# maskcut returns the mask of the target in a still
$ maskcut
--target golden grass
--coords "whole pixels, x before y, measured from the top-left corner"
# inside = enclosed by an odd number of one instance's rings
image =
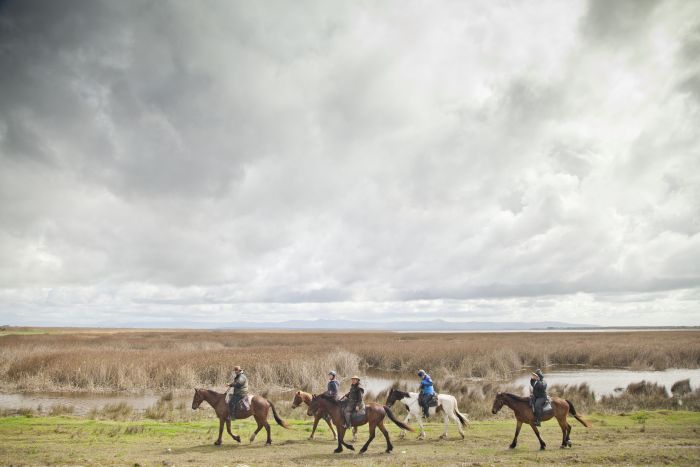
[[[243,365],[250,377],[255,391],[290,389],[322,390],[327,370],[334,369],[344,377],[367,368],[413,373],[417,368],[424,368],[443,381],[468,377],[497,381],[506,379],[523,368],[546,367],[553,365],[577,365],[582,367],[652,369],[660,370],[672,367],[700,368],[700,331],[668,331],[596,333],[476,333],[430,334],[302,332],[163,331],[123,331],[113,332],[81,330],[4,336],[0,337],[0,386],[5,390],[35,391],[98,391],[187,390],[201,386],[223,389],[235,364]]]

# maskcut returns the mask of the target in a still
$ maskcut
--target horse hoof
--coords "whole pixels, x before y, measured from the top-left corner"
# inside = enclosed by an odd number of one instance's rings
[[[361,449],[359,452],[359,454],[364,454],[366,451],[366,449]]]
[[[572,443],[569,441],[568,443],[567,441],[567,445],[570,449],[572,447]]]
[[[544,451],[545,450],[545,446],[541,446],[540,449],[540,451]]]
[[[341,453],[342,451],[342,449],[340,448],[336,448],[334,451],[334,453]]]
[[[354,451],[354,447],[352,445],[348,445],[347,447],[346,445],[346,448],[352,451]]]
[[[241,443],[241,439],[240,436],[234,436],[233,439],[239,443]]]
[[[445,434],[441,434],[443,435],[440,435],[439,439],[446,439],[447,437],[447,435]]]
[[[222,442],[221,441],[217,441],[213,443],[215,444],[213,445],[217,446],[221,446]]]
[[[510,446],[509,444],[509,449],[515,449],[516,447],[516,445],[511,444]]]

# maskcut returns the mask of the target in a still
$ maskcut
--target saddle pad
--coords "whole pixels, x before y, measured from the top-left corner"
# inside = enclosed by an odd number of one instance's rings
[[[437,407],[438,403],[439,403],[438,396],[439,395],[435,394],[428,400],[428,406],[431,407]]]

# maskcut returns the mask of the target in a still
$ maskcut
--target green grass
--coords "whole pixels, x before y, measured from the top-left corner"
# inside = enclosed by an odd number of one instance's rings
[[[399,439],[397,426],[391,425],[389,429],[395,448],[392,454],[384,454],[385,442],[379,434],[364,456],[346,450],[341,454],[331,453],[335,446],[326,427],[319,425],[315,441],[306,440],[312,427],[309,420],[290,420],[291,430],[285,430],[276,425],[272,427],[273,447],[264,447],[264,429],[252,445],[246,440],[256,426],[248,420],[234,422],[233,432],[241,435],[245,442],[239,445],[225,434],[223,447],[213,446],[218,430],[218,421],[209,419],[184,422],[166,422],[143,419],[128,421],[94,420],[69,416],[0,418],[0,464],[43,464],[204,465],[339,465],[352,464],[373,465],[500,464],[565,463],[601,464],[700,464],[700,412],[658,411],[615,415],[592,414],[586,417],[594,426],[587,430],[571,418],[573,449],[560,450],[561,433],[555,422],[544,423],[542,434],[549,448],[539,452],[537,441],[529,427],[523,427],[516,450],[506,449],[513,436],[515,422],[510,418],[471,423],[465,440],[460,439],[452,426],[448,440],[437,440],[443,424],[433,423],[427,425],[428,440],[419,442],[411,432],[404,441]],[[362,427],[355,445],[358,450],[367,438],[367,427]]]

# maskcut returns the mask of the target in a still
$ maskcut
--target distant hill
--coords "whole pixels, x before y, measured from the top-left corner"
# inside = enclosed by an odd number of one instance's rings
[[[398,321],[372,322],[345,320],[338,320],[321,319],[317,320],[293,320],[278,322],[248,322],[232,323],[223,327],[225,329],[273,329],[296,330],[376,330],[399,331],[512,331],[558,329],[573,329],[598,328],[598,326],[576,324],[553,321],[531,322],[455,322],[438,319],[422,321]]]

